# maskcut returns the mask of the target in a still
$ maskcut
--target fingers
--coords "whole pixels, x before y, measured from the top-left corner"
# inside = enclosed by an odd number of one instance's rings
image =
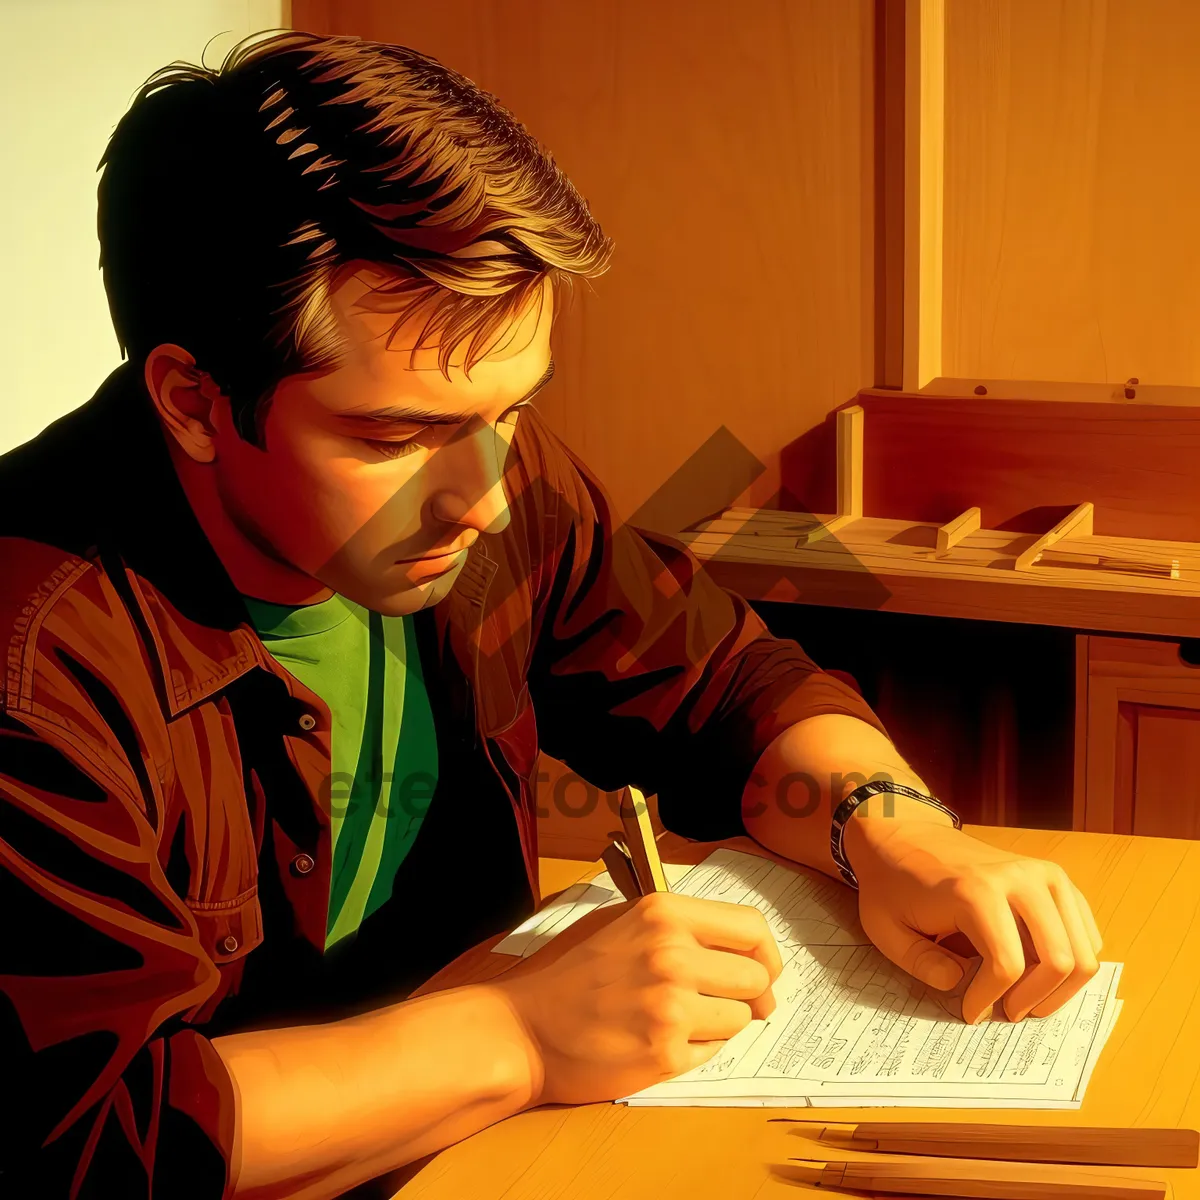
[[[688,1006],[702,1002],[704,1012],[715,1012],[710,1002],[719,1003],[724,1014],[737,1013],[736,1032],[751,1019],[767,1019],[777,1006],[770,987],[782,968],[778,948],[762,913],[751,907],[670,894],[645,897],[638,901],[638,917],[648,926],[651,938],[643,965],[650,982],[672,989],[672,997],[689,996]],[[688,1040],[700,1040],[733,1034],[707,1029],[702,1035],[688,1030]],[[674,998],[667,1005],[674,1012]]]
[[[1020,979],[1025,969],[1025,959],[1020,933],[1007,896],[991,889],[979,889],[964,905],[958,914],[958,924],[982,956],[982,963],[963,997],[962,1008],[964,1022],[974,1024]]]
[[[973,1023],[1004,996],[1008,1019],[1018,1021],[1030,1014],[1047,1016],[1072,997],[1097,972],[1097,945],[1102,945],[1090,906],[1063,872],[1051,864],[1041,864],[1041,869],[1025,877],[1007,891],[985,886],[974,889],[958,913],[958,923],[984,959],[963,1000],[963,1020]],[[1016,924],[1019,917],[1025,929]]]
[[[715,950],[701,947],[682,947],[675,951],[681,960],[673,975],[676,982],[693,987],[700,995],[744,1001],[752,1001],[770,989],[771,980],[765,967],[758,961],[741,954]]]
[[[1084,922],[1095,956],[1098,957],[1103,947],[1103,941],[1096,921],[1086,897],[1073,883],[1068,880],[1069,885],[1074,895],[1076,903]]]
[[[772,990],[769,988],[763,993],[749,1002],[752,1018],[765,1020],[775,1011],[777,1004]]]
[[[778,977],[783,967],[776,941],[763,914],[751,906],[706,899],[668,894],[656,894],[642,899],[639,903],[659,912],[665,920],[681,922],[698,942],[710,948],[731,950],[757,960],[767,971],[771,983]]]
[[[693,997],[689,1006],[692,1012],[688,1042],[725,1041],[734,1036],[747,1026],[751,1019],[751,1006],[745,1002],[697,995]]]
[[[1080,911],[1074,887],[1061,886],[1051,878],[1045,891],[1038,888],[1016,893],[1012,897],[1013,908],[1025,922],[1040,960],[1014,988],[1005,1000],[1010,1020],[1020,1020],[1029,1014],[1044,1016],[1054,1011],[1073,996],[1096,973],[1098,966],[1089,930]]]
[[[705,1042],[701,1041],[685,1043],[673,1057],[672,1066],[675,1070],[674,1075],[683,1074],[700,1066],[712,1059],[725,1044],[726,1039]]]
[[[1071,976],[1075,966],[1074,951],[1061,914],[1051,895],[1043,886],[1032,886],[1025,891],[1015,891],[1008,897],[1012,911],[1024,921],[1037,959],[1022,975],[1005,997],[1005,1010],[1010,1020],[1019,1021],[1033,1005],[1046,997]]]

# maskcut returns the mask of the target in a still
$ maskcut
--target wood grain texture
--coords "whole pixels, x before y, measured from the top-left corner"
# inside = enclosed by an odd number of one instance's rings
[[[679,535],[717,582],[752,599],[794,602],[1062,626],[1070,628],[1200,636],[1200,544],[1129,540],[1129,555],[1171,554],[1171,562],[1187,564],[1169,573],[1132,562],[1119,571],[1085,551],[1093,548],[1083,535],[1063,541],[1070,546],[1063,562],[1047,561],[1017,568],[1044,543],[1044,536],[984,528],[963,536],[952,548],[936,549],[943,527],[932,523],[870,517],[825,516],[804,525],[796,514],[736,508]],[[1105,550],[1116,546],[1116,538],[1100,539]],[[1087,514],[1086,504],[1074,512]]]
[[[871,516],[945,522],[972,506],[981,506],[983,527],[1042,533],[1084,500],[1094,503],[1096,534],[1200,542],[1200,411],[1183,406],[1083,403],[910,395],[868,389],[855,401],[865,412],[864,448],[865,512]],[[833,429],[829,428],[827,447],[832,455]],[[803,495],[804,482],[796,479],[794,490]]]
[[[1200,637],[1196,604],[1200,562],[1200,413],[1184,407],[933,396],[866,389],[851,408],[863,408],[863,519],[839,527],[834,538],[814,536],[811,528],[830,521],[830,507],[755,515],[753,508],[732,508],[685,537],[717,581],[752,598],[1036,623],[1085,629]],[[808,469],[785,478],[790,493],[835,500],[838,488],[824,489],[817,478],[822,462],[837,462],[838,412],[809,443]],[[1090,503],[1094,539],[1067,535],[1026,572],[1009,569],[1061,520]],[[978,507],[982,525],[939,552],[940,529]]]
[[[605,482],[622,514],[630,519],[716,431],[725,426],[765,468],[745,494],[749,503],[766,503],[779,489],[781,450],[875,379],[875,170],[872,0],[765,0],[740,10],[715,0],[607,0],[599,5],[549,0],[340,0],[335,5],[294,0],[296,27],[396,42],[430,53],[497,96],[553,154],[617,246],[609,274],[579,289],[555,331],[556,377],[537,402],[554,428]]]
[[[972,0],[947,5],[945,39],[944,309],[942,374],[961,378],[1119,383],[1136,376],[1142,384],[1196,386],[1200,381],[1200,231],[1194,215],[1200,163],[1194,151],[1194,132],[1200,117],[1200,77],[1194,65],[1200,41],[1200,7],[1191,0]]]
[[[1193,596],[1170,597],[1147,592],[1112,591],[1101,588],[1048,587],[1044,581],[997,572],[987,579],[960,578],[952,580],[936,574],[907,574],[890,562],[871,569],[828,569],[814,563],[801,564],[769,560],[761,553],[738,558],[728,551],[712,556],[698,552],[712,580],[750,599],[935,616],[1174,637],[1200,638],[1200,611]]]
[[[1200,1122],[1200,1031],[1193,1013],[1200,945],[1200,843],[1167,839],[967,826],[967,832],[997,847],[1059,862],[1087,898],[1105,940],[1101,958],[1125,963],[1120,992],[1126,1004],[1094,1073],[1082,1110],[1075,1112],[1012,1112],[1013,1124],[1195,1128]],[[792,1200],[798,1191],[780,1170],[793,1155],[830,1159],[831,1149],[803,1128],[768,1122],[763,1110],[628,1109],[610,1103],[534,1110],[502,1122],[412,1168],[398,1200],[460,1200],[465,1196],[497,1196],[516,1200]],[[486,946],[469,953],[434,983],[449,986],[488,975],[515,961],[487,953]],[[896,1109],[778,1110],[774,1113],[854,1122],[897,1119]],[[1005,1119],[996,1110],[924,1109],[921,1120],[992,1125]],[[1200,1171],[1164,1168],[1153,1172],[1169,1181],[1174,1200],[1200,1199]],[[596,869],[579,864],[543,863],[543,893],[563,887]],[[1128,1179],[1146,1178],[1145,1168],[1110,1168],[1104,1171]],[[666,861],[696,861],[665,848]],[[741,839],[729,845],[753,851],[753,844]],[[686,851],[701,856],[709,847],[691,846]]]

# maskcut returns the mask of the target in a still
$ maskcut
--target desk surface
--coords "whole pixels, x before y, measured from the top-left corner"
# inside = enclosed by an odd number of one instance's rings
[[[819,1156],[822,1152],[785,1124],[768,1124],[768,1116],[801,1115],[843,1121],[883,1119],[1028,1124],[1200,1127],[1200,842],[1090,833],[967,826],[972,835],[999,847],[1060,862],[1090,901],[1104,940],[1101,959],[1125,963],[1119,994],[1126,1002],[1078,1112],[929,1109],[631,1109],[611,1104],[538,1109],[512,1117],[404,1171],[398,1200],[677,1200],[792,1200],[807,1187],[773,1176],[771,1167],[793,1155]],[[431,983],[440,988],[492,976],[516,960],[488,953],[489,943],[464,955]],[[1200,1196],[1200,1171],[1111,1168],[1113,1174],[1170,1179],[1177,1200]],[[596,869],[589,864],[542,859],[542,892],[548,896]],[[708,845],[664,858],[686,861]]]

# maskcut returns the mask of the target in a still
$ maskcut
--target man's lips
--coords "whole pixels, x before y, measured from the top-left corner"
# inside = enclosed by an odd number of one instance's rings
[[[396,559],[396,564],[434,563],[457,557],[467,550],[470,546],[463,546],[456,549],[441,551],[436,553]]]

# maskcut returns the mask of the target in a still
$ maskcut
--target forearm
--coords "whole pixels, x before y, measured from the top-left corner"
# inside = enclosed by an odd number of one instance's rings
[[[531,1104],[541,1087],[522,1027],[500,992],[482,985],[436,993],[343,1021],[322,1025],[229,1035],[213,1042],[234,1080],[237,1096],[234,1194],[237,1198],[323,1200],[453,1143]]]
[[[886,778],[928,794],[929,789],[886,737],[867,723],[843,714],[822,714],[803,720],[785,730],[763,752],[742,795],[742,814],[747,833],[767,849],[840,879],[830,851],[830,828],[834,807],[855,788],[871,779]],[[950,824],[949,818],[930,806],[902,796],[887,795],[872,798],[857,807],[846,831],[845,847],[853,865],[853,849],[863,821],[932,820]]]

